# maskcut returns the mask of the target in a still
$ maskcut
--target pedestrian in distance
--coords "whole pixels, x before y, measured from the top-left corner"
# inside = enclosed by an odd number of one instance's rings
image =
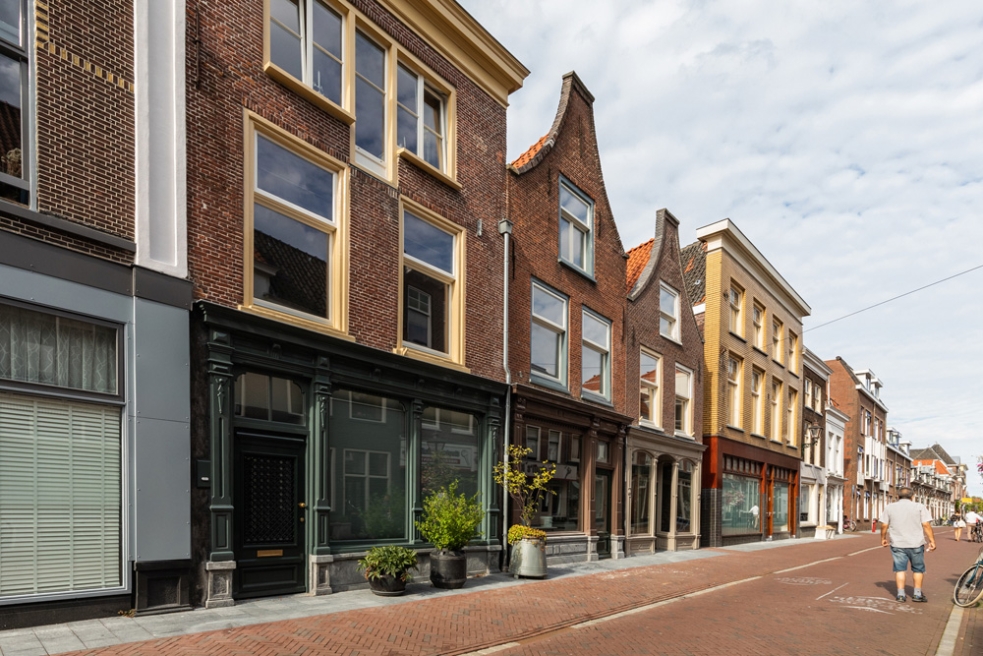
[[[963,530],[966,526],[966,523],[959,511],[956,511],[951,518],[952,524],[954,528],[954,537],[955,541],[959,542]]]
[[[983,517],[982,517],[972,509],[965,513],[964,520],[968,528],[967,533],[967,541],[973,541],[976,533],[980,528],[980,524],[983,523]]]
[[[902,603],[906,601],[906,573],[910,562],[913,578],[912,602],[928,602],[922,588],[925,570],[924,558],[926,539],[928,544],[928,551],[934,551],[936,547],[933,530],[931,525],[932,517],[925,505],[912,501],[913,491],[908,487],[903,487],[899,492],[899,500],[886,506],[881,518],[881,543],[883,547],[890,546],[893,560],[893,566],[897,588],[897,601]]]

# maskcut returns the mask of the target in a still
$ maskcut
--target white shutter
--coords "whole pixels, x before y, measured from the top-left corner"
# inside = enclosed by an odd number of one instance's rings
[[[0,597],[116,588],[122,585],[121,546],[121,446],[120,409],[116,407],[0,393]]]

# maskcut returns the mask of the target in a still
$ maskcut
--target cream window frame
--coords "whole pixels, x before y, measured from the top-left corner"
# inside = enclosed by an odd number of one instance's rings
[[[743,360],[732,354],[728,354],[725,372],[727,384],[727,398],[726,419],[727,425],[734,428],[743,429],[742,387],[743,367]],[[735,364],[732,373],[731,363]]]
[[[782,436],[782,424],[783,416],[782,405],[784,398],[784,383],[777,378],[773,378],[771,385],[771,414],[770,439],[775,442],[781,442]]]
[[[753,346],[764,352],[767,348],[766,341],[766,326],[767,314],[764,306],[756,301],[754,301],[752,307]],[[757,318],[754,317],[757,312]]]
[[[773,317],[772,322],[772,350],[771,357],[776,363],[784,365],[784,350],[782,345],[782,341],[784,337],[784,325],[782,321]]]
[[[729,331],[734,334],[740,337],[744,338],[743,312],[745,292],[743,288],[732,281],[727,294],[729,314]]]
[[[641,424],[661,429],[663,425],[662,403],[663,360],[660,355],[649,349],[643,347],[640,349],[639,364],[640,368],[639,375],[640,392],[647,392],[649,396],[649,405],[650,417],[646,417],[641,414],[641,403],[639,409],[639,420]],[[653,383],[642,378],[641,373],[642,367],[641,363],[642,357],[648,357],[654,359],[656,363],[656,381]]]
[[[399,242],[400,262],[398,280],[397,347],[393,349],[394,353],[426,361],[465,372],[471,371],[465,366],[465,328],[464,303],[466,284],[466,229],[403,196],[399,198]],[[447,313],[447,353],[442,352],[409,342],[403,342],[405,302],[403,291],[404,285],[404,272],[407,267],[450,286]],[[404,217],[406,212],[442,231],[454,237],[454,273],[450,274],[404,254]]]
[[[463,187],[457,179],[457,93],[455,87],[435,72],[383,31],[369,18],[346,0],[300,0],[305,4],[315,1],[320,1],[342,16],[342,42],[343,46],[341,103],[336,103],[314,90],[311,85],[289,73],[271,60],[270,41],[271,0],[264,0],[263,69],[268,76],[348,126],[355,126],[357,122],[355,89],[356,73],[356,33],[361,32],[386,52],[385,70],[383,157],[381,161],[357,149],[355,143],[355,128],[350,129],[350,157],[354,165],[398,189],[399,160],[405,160],[454,189],[460,191]],[[445,121],[445,166],[441,169],[434,168],[421,157],[397,147],[396,139],[397,75],[397,64],[402,64],[416,72],[428,86],[444,97]]]
[[[787,332],[787,360],[786,365],[790,371],[795,372],[797,369],[798,357],[798,335],[789,329]]]
[[[456,190],[464,188],[457,179],[456,136],[456,120],[457,93],[455,88],[444,80],[419,60],[403,50],[397,49],[394,70],[392,101],[393,142],[396,147],[396,157],[404,160]],[[435,167],[425,160],[423,156],[399,145],[398,140],[398,70],[400,65],[417,75],[418,85],[419,103],[423,104],[423,94],[426,89],[441,99],[441,120],[443,124],[443,135],[442,162],[440,167]],[[426,129],[420,115],[418,133],[421,139]]]
[[[787,414],[787,418],[785,430],[785,441],[790,446],[797,446],[798,441],[796,436],[797,416],[798,392],[796,389],[789,387],[788,392],[788,404],[786,410]]]
[[[243,298],[239,309],[308,329],[353,341],[348,332],[349,213],[348,172],[347,165],[246,109],[244,115],[244,131]],[[327,292],[328,319],[268,303],[257,302],[254,296],[254,207],[256,203],[294,220],[328,234],[330,239]],[[334,174],[335,180],[333,221],[328,222],[302,209],[277,199],[256,189],[256,146],[258,135],[323,169]]]
[[[764,392],[765,372],[755,367],[752,368],[751,383],[752,416],[751,429],[752,433],[758,435],[764,436]]]
[[[674,435],[682,437],[693,438],[694,424],[693,418],[694,412],[693,402],[694,388],[694,378],[693,371],[686,367],[677,363],[675,366],[674,387]],[[675,417],[675,407],[679,405],[680,399],[683,399],[684,406],[683,419],[683,426],[681,430],[676,426]],[[680,394],[678,382],[680,375],[685,376],[687,387],[684,394]]]

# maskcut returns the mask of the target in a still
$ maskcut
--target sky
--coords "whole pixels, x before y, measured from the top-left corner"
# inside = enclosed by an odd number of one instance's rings
[[[937,443],[970,465],[970,493],[983,497],[983,481],[974,467],[983,445],[983,267],[828,326],[819,325],[983,264],[983,4],[977,0],[938,2],[885,1],[643,0],[458,0],[532,73],[510,100],[508,154],[511,161],[548,131],[556,111],[563,74],[574,69],[595,97],[594,112],[608,196],[625,250],[653,237],[656,211],[665,206],[679,219],[682,244],[693,242],[696,228],[729,217],[813,308],[804,322],[803,344],[825,360],[843,357],[855,370],[871,369],[883,382],[881,397],[889,409],[888,424],[919,448]]]

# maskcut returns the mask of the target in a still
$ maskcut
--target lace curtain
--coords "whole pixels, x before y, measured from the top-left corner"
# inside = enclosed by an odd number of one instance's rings
[[[115,329],[8,305],[0,304],[0,379],[62,387],[93,392],[117,394],[117,333]]]

